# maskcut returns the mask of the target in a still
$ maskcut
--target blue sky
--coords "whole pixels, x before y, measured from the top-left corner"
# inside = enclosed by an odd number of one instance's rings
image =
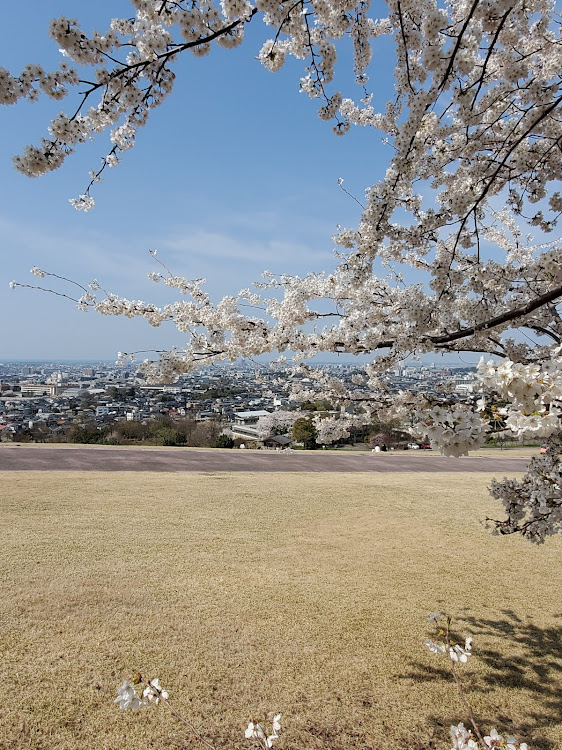
[[[50,118],[71,105],[45,99],[36,104],[23,103],[0,109],[3,137],[0,143],[0,227],[4,257],[0,269],[0,314],[3,322],[0,343],[0,360],[24,358],[113,359],[119,350],[160,349],[182,344],[182,336],[170,326],[153,329],[144,322],[80,313],[64,299],[24,289],[9,290],[9,281],[35,282],[28,269],[33,265],[86,283],[96,277],[105,288],[132,298],[164,303],[174,298],[145,278],[148,271],[156,270],[147,250],[152,249],[179,275],[207,278],[207,289],[216,300],[259,280],[262,269],[301,275],[333,266],[331,237],[337,224],[353,226],[358,217],[359,207],[337,187],[338,177],[360,198],[365,188],[382,177],[390,152],[377,132],[355,129],[341,139],[316,114],[317,104],[297,90],[303,64],[293,60],[277,75],[265,71],[255,58],[269,30],[257,19],[250,25],[245,43],[235,51],[216,49],[202,60],[186,55],[176,69],[176,89],[139,134],[136,145],[95,189],[96,208],[87,214],[75,211],[67,201],[85,190],[89,172],[107,150],[107,134],[81,148],[56,172],[32,181],[13,170],[11,157],[45,134]],[[5,36],[0,64],[16,74],[26,62],[37,62],[51,70],[59,61],[57,45],[48,38],[47,23],[53,15],[77,16],[86,30],[107,28],[110,17],[131,15],[131,6],[124,0],[77,4],[70,0],[30,0],[24,5],[12,3],[2,8],[5,28],[23,29],[21,33]],[[375,53],[373,75],[388,86],[381,101],[392,95],[388,49]],[[340,71],[345,93],[359,96],[359,90],[351,82],[351,63],[344,53]]]
[[[316,104],[297,91],[302,64],[295,62],[276,75],[265,71],[254,58],[268,32],[263,23],[254,21],[246,42],[235,51],[215,50],[203,60],[187,56],[177,68],[176,89],[139,135],[136,145],[95,191],[96,208],[88,214],[76,212],[67,201],[85,188],[89,171],[107,151],[107,137],[79,149],[59,171],[33,181],[14,171],[10,157],[45,134],[50,119],[62,108],[59,102],[22,103],[0,109],[3,136],[0,146],[1,181],[0,222],[4,261],[0,269],[1,358],[113,358],[118,350],[161,348],[183,343],[181,336],[170,327],[154,330],[144,323],[79,313],[65,300],[23,289],[9,290],[9,281],[33,282],[28,269],[33,265],[86,282],[96,277],[109,289],[133,298],[166,301],[159,289],[145,278],[153,266],[147,250],[154,247],[175,272],[190,277],[206,277],[210,293],[217,298],[249,285],[265,269],[300,275],[332,265],[332,237],[336,224],[351,225],[358,217],[358,208],[336,185],[340,175],[358,195],[381,175],[388,153],[377,134],[357,130],[340,139],[316,116]],[[59,62],[58,46],[47,37],[47,22],[54,14],[77,15],[87,30],[106,27],[111,16],[131,14],[128,1],[77,4],[68,0],[32,0],[24,5],[10,4],[2,9],[5,28],[26,28],[25,34],[6,35],[0,64],[16,74],[26,62],[38,62],[49,70]]]

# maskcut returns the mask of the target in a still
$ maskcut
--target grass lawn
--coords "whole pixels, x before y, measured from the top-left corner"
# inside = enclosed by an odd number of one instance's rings
[[[251,748],[243,733],[252,712],[257,719],[282,711],[283,730],[277,749],[447,750],[449,725],[465,719],[444,661],[422,645],[430,631],[424,617],[437,609],[453,614],[460,634],[474,636],[474,655],[463,669],[468,692],[484,729],[498,728],[528,741],[530,750],[555,750],[562,747],[562,538],[537,548],[518,538],[493,538],[478,522],[487,514],[501,517],[501,510],[485,491],[491,474],[197,474],[8,472],[1,475],[0,642],[3,688],[0,704],[0,749],[39,748],[51,749],[202,748],[163,706],[139,712],[122,712],[113,702],[119,683],[137,671],[159,680],[170,691],[170,700],[218,748]]]

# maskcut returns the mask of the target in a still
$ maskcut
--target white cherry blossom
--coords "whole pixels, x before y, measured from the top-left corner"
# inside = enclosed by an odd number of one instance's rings
[[[119,703],[119,707],[123,710],[130,709],[134,710],[143,707],[147,705],[147,703],[139,698],[136,694],[133,684],[127,680],[118,688],[118,696],[114,702]]]

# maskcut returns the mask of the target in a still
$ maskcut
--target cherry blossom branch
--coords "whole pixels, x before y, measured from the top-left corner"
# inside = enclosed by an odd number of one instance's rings
[[[507,311],[486,321],[453,333],[438,337],[434,336],[429,337],[432,342],[438,345],[449,343],[464,338],[471,336],[480,331],[495,328],[505,323],[520,319],[545,306],[550,302],[559,299],[562,295],[562,286],[559,286],[523,306]]]

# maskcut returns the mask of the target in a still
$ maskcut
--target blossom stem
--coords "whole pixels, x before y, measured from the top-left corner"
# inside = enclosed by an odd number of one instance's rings
[[[162,698],[163,703],[166,705],[174,717],[190,729],[190,731],[196,736],[194,737],[211,750],[216,750],[215,746],[203,738],[202,736],[192,724],[180,714],[177,710],[172,707],[167,699]]]
[[[450,670],[456,685],[459,697],[467,712],[468,718],[483,749],[487,747],[487,746],[474,715],[473,709],[466,696],[463,685],[456,671],[454,662],[450,659]],[[448,619],[445,634],[445,636],[448,649],[452,648],[450,638],[450,622]]]

